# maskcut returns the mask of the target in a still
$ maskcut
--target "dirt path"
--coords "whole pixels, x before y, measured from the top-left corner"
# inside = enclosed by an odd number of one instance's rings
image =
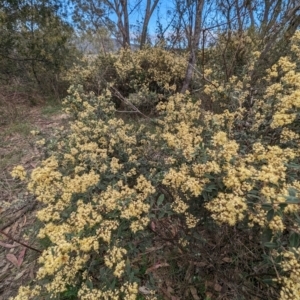
[[[34,279],[35,272],[37,268],[37,259],[40,252],[25,247],[17,242],[18,241],[38,250],[40,246],[36,241],[36,236],[38,232],[39,224],[35,216],[36,211],[39,205],[35,200],[33,196],[26,191],[26,184],[13,179],[10,175],[12,168],[17,165],[23,165],[25,169],[29,172],[37,166],[44,157],[44,151],[43,146],[37,146],[36,141],[45,138],[47,139],[55,135],[56,130],[67,124],[67,115],[63,114],[59,106],[48,106],[28,107],[28,105],[18,104],[8,111],[6,111],[0,106],[1,113],[0,132],[0,300],[6,300],[10,297],[16,295],[20,285],[28,283]],[[32,131],[39,132],[33,136]]]

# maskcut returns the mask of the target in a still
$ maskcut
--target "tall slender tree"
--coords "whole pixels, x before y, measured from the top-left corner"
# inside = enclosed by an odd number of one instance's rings
[[[181,91],[181,93],[185,93],[188,89],[190,85],[194,71],[196,63],[196,55],[199,45],[201,35],[202,25],[202,17],[204,5],[204,0],[186,0],[186,4],[188,8],[188,18],[189,22],[187,28],[189,35],[188,34],[189,48],[189,57],[188,64],[185,77]]]
[[[137,20],[138,11],[142,10],[141,35],[139,41],[140,49],[146,44],[149,22],[160,0],[137,0],[134,2],[126,0],[72,0],[76,8],[74,11],[74,22],[79,25],[81,29],[91,29],[96,31],[103,26],[108,29],[117,40],[122,47],[130,47],[131,43],[131,25]],[[140,8],[145,4],[145,10]]]
[[[159,2],[159,0],[146,0],[146,6],[143,23],[142,28],[142,30],[140,42],[140,48],[143,48],[146,43],[147,35],[148,28],[150,19],[153,14],[153,13]]]

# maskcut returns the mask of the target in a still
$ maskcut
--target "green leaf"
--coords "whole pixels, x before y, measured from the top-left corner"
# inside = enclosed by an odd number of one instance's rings
[[[170,211],[170,210],[166,212],[168,216],[168,217],[174,215],[173,211]]]
[[[262,243],[269,242],[271,239],[273,235],[273,234],[270,228],[266,228],[263,230],[262,237]]]
[[[282,211],[285,207],[287,207],[288,204],[286,203],[280,203],[279,206]]]
[[[135,276],[134,271],[132,271],[129,276],[129,281],[132,282]]]
[[[263,281],[263,282],[269,285],[275,284],[274,283],[273,278],[265,278],[261,280]]]
[[[169,203],[167,203],[164,207],[165,211],[172,210],[173,211],[171,208],[171,204]]]
[[[217,190],[216,185],[215,184],[211,184],[206,186],[205,187],[205,191],[210,192],[214,191],[212,190]]]
[[[165,213],[165,211],[161,211],[158,216],[158,219],[160,219],[164,217]]]
[[[89,287],[89,289],[93,289],[93,283],[89,280],[87,280],[86,283],[87,287]]]
[[[207,243],[207,240],[199,234],[196,232],[194,232],[193,235],[194,238],[204,243],[204,244]]]
[[[128,276],[129,276],[132,270],[131,271],[130,261],[127,257],[126,262],[126,264],[125,271]]]
[[[291,204],[300,204],[300,199],[292,196],[288,196],[286,199],[286,203]]]
[[[72,286],[68,286],[66,291],[65,291],[60,295],[64,298],[62,299],[68,299],[72,300],[73,299],[77,299],[78,291],[78,289],[77,288]]]
[[[255,198],[260,200],[262,198],[260,196],[256,195],[253,193],[249,193],[248,192],[247,197]]]
[[[161,194],[158,199],[157,201],[157,205],[159,206],[162,205],[162,204],[164,200],[164,196],[165,198],[164,194]]]
[[[293,188],[289,188],[288,191],[290,196],[295,197],[296,197],[297,193],[297,191]]]
[[[272,209],[272,207],[273,207],[271,203],[264,203],[263,202],[262,207],[267,210]]]
[[[287,167],[299,170],[300,169],[300,165],[298,164],[292,163],[288,163],[290,164],[286,164]]]
[[[283,259],[282,255],[280,255],[276,257],[274,261],[276,262],[274,263],[281,263]]]
[[[150,206],[153,207],[154,203],[154,198],[151,198],[150,202]]]
[[[296,211],[294,214],[294,215],[299,223],[300,223],[300,217]]]
[[[264,245],[265,247],[270,248],[277,248],[277,244],[272,242],[265,242]]]
[[[290,235],[289,240],[289,242],[291,247],[297,247],[295,248],[299,247],[300,241],[300,235],[298,233],[294,232]]]
[[[267,217],[267,221],[271,221],[273,219],[275,211],[273,210],[275,209],[270,209],[272,210],[269,210],[266,217]]]
[[[110,286],[108,287],[112,290],[115,288],[116,284],[116,279],[114,278],[111,282]]]

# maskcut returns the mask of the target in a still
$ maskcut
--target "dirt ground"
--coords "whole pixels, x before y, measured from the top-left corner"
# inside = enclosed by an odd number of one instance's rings
[[[25,183],[13,179],[10,174],[13,167],[17,165],[21,165],[29,172],[37,166],[44,157],[44,151],[43,146],[37,145],[36,141],[53,136],[56,130],[67,124],[67,115],[63,114],[61,108],[58,104],[31,106],[27,102],[16,103],[0,102],[0,300],[6,300],[17,294],[19,286],[30,283],[34,278],[37,267],[37,259],[40,253],[38,248],[41,247],[36,241],[39,225],[35,215],[39,205],[32,195],[27,192]]]

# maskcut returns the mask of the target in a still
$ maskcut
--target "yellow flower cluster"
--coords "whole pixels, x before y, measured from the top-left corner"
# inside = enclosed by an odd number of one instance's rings
[[[104,258],[105,265],[110,268],[113,269],[114,269],[114,275],[119,278],[121,277],[124,271],[125,265],[126,264],[125,260],[123,260],[124,255],[127,253],[126,249],[114,246],[113,248],[108,251]]]
[[[24,180],[26,179],[26,172],[24,168],[24,167],[19,165],[19,166],[14,167],[12,171],[11,170],[11,175],[13,178],[17,178],[23,181]]]
[[[284,260],[280,264],[282,268],[288,275],[280,278],[280,282],[282,286],[282,289],[280,293],[280,299],[285,300],[300,299],[300,283],[299,279],[300,273],[300,263],[299,259],[300,255],[300,248],[293,248],[289,251],[285,251],[283,254]]]
[[[205,178],[201,178],[193,177],[189,175],[190,171],[187,165],[182,165],[178,171],[172,168],[169,171],[164,177],[163,181],[162,182],[163,184],[170,187],[174,190],[181,190],[185,195],[189,195],[190,194],[194,196],[199,196],[201,193],[205,184],[209,180]]]
[[[31,179],[28,185],[28,190],[37,196],[38,200],[45,203],[50,203],[55,201],[55,197],[62,187],[61,181],[62,175],[58,170],[58,162],[55,157],[52,156],[43,162],[42,166],[37,168],[32,171],[31,175]]]
[[[289,128],[283,128],[282,133],[281,131],[280,142],[283,143],[287,143],[292,141],[299,142],[300,136],[300,135],[293,131],[288,129]]]
[[[147,214],[150,208],[150,205],[145,203],[145,201],[149,196],[155,192],[155,188],[151,184],[143,175],[142,175],[137,178],[137,184],[135,185],[136,195],[126,208],[124,207],[121,213],[120,217],[125,219],[129,219],[133,218],[138,219],[131,222],[130,227],[133,233],[143,229],[148,225],[149,221],[149,217],[142,217],[142,215]]]
[[[186,212],[185,214],[186,224],[189,229],[196,227],[196,226],[199,221],[199,219],[198,219],[194,216],[191,214]]]
[[[272,231],[277,232],[277,231],[282,232],[285,228],[285,226],[284,226],[282,218],[279,216],[274,216],[274,218],[270,221],[268,225]]]
[[[92,227],[96,225],[96,224],[100,224],[102,220],[102,216],[99,213],[91,203],[84,204],[82,200],[78,200],[77,204],[77,208],[76,212],[72,212],[68,220],[68,224],[77,228],[78,232],[82,230],[83,230],[85,226]]]
[[[79,296],[81,300],[98,300],[102,299],[107,300],[117,300],[121,299],[128,300],[133,300],[137,299],[138,291],[138,284],[134,282],[134,283],[125,282],[121,287],[120,290],[113,290],[101,291],[97,289],[91,289],[84,284],[81,287],[78,293],[78,297]]]
[[[41,146],[45,145],[46,142],[44,138],[42,139],[41,139],[37,141],[36,142],[37,145]]]
[[[157,47],[158,48],[146,48],[142,50],[133,52],[128,49],[121,49],[116,61],[115,66],[119,76],[124,79],[133,73],[136,76],[132,77],[132,86],[139,86],[143,84],[150,84],[152,80],[162,84],[170,83],[172,79],[183,78],[185,73],[187,63],[186,58],[175,54]],[[139,79],[139,74],[144,75],[144,79],[141,83]],[[147,68],[144,67],[145,63],[147,64]]]
[[[247,210],[247,205],[245,200],[239,196],[233,194],[229,194],[219,193],[217,197],[206,205],[206,207],[212,214],[213,219],[215,219],[218,223],[222,222],[227,223],[232,226],[238,222],[244,219],[246,210]]]
[[[138,290],[138,284],[134,282],[135,283],[129,283],[127,282],[122,286],[120,290],[124,293],[124,300],[135,300],[137,298]]]
[[[224,132],[221,131],[216,134],[215,134],[213,138],[213,142],[214,146],[223,146],[227,143],[228,139],[227,138],[227,134]]]
[[[176,151],[181,150],[184,157],[186,161],[190,162],[193,158],[197,148],[202,141],[201,132],[202,134],[202,126],[194,126],[194,121],[198,120],[200,116],[200,101],[193,103],[186,101],[187,95],[177,94],[171,97],[170,97],[167,103],[161,103],[156,107],[162,113],[166,113],[164,120],[161,124],[163,127],[163,131],[161,135],[166,142],[169,148],[176,150]],[[189,115],[189,118],[185,117]]]
[[[119,224],[118,221],[108,220],[104,220],[100,225],[96,232],[97,236],[99,237],[105,242],[109,244],[111,240],[112,232],[117,229]]]
[[[254,207],[255,210],[255,214],[251,212],[249,214],[248,212],[249,218],[249,227],[253,227],[256,223],[257,224],[261,227],[265,227],[266,223],[267,223],[266,212],[263,210],[261,205],[259,204],[258,204]]]
[[[181,214],[185,213],[188,209],[189,207],[185,202],[181,200],[179,196],[176,196],[174,201],[171,206],[171,207],[176,213]]]
[[[119,292],[118,290],[100,291],[102,290],[96,289],[91,289],[85,285],[83,284],[78,293],[78,295],[79,299],[84,300],[96,300],[103,299],[118,300],[120,299]]]
[[[114,157],[113,157],[110,164],[110,169],[113,174],[119,173],[118,172],[122,167],[123,166],[118,163],[118,159]]]
[[[87,262],[89,258],[89,255],[77,255],[74,257],[70,257],[65,250],[66,249],[70,250],[67,246],[64,250],[64,248],[59,246],[49,248],[44,251],[42,255],[39,259],[39,261],[43,266],[39,268],[36,277],[38,279],[42,279],[46,277],[44,276],[54,275],[52,281],[43,286],[50,294],[55,295],[59,294],[61,292],[65,291],[68,285],[72,284],[78,273]]]

